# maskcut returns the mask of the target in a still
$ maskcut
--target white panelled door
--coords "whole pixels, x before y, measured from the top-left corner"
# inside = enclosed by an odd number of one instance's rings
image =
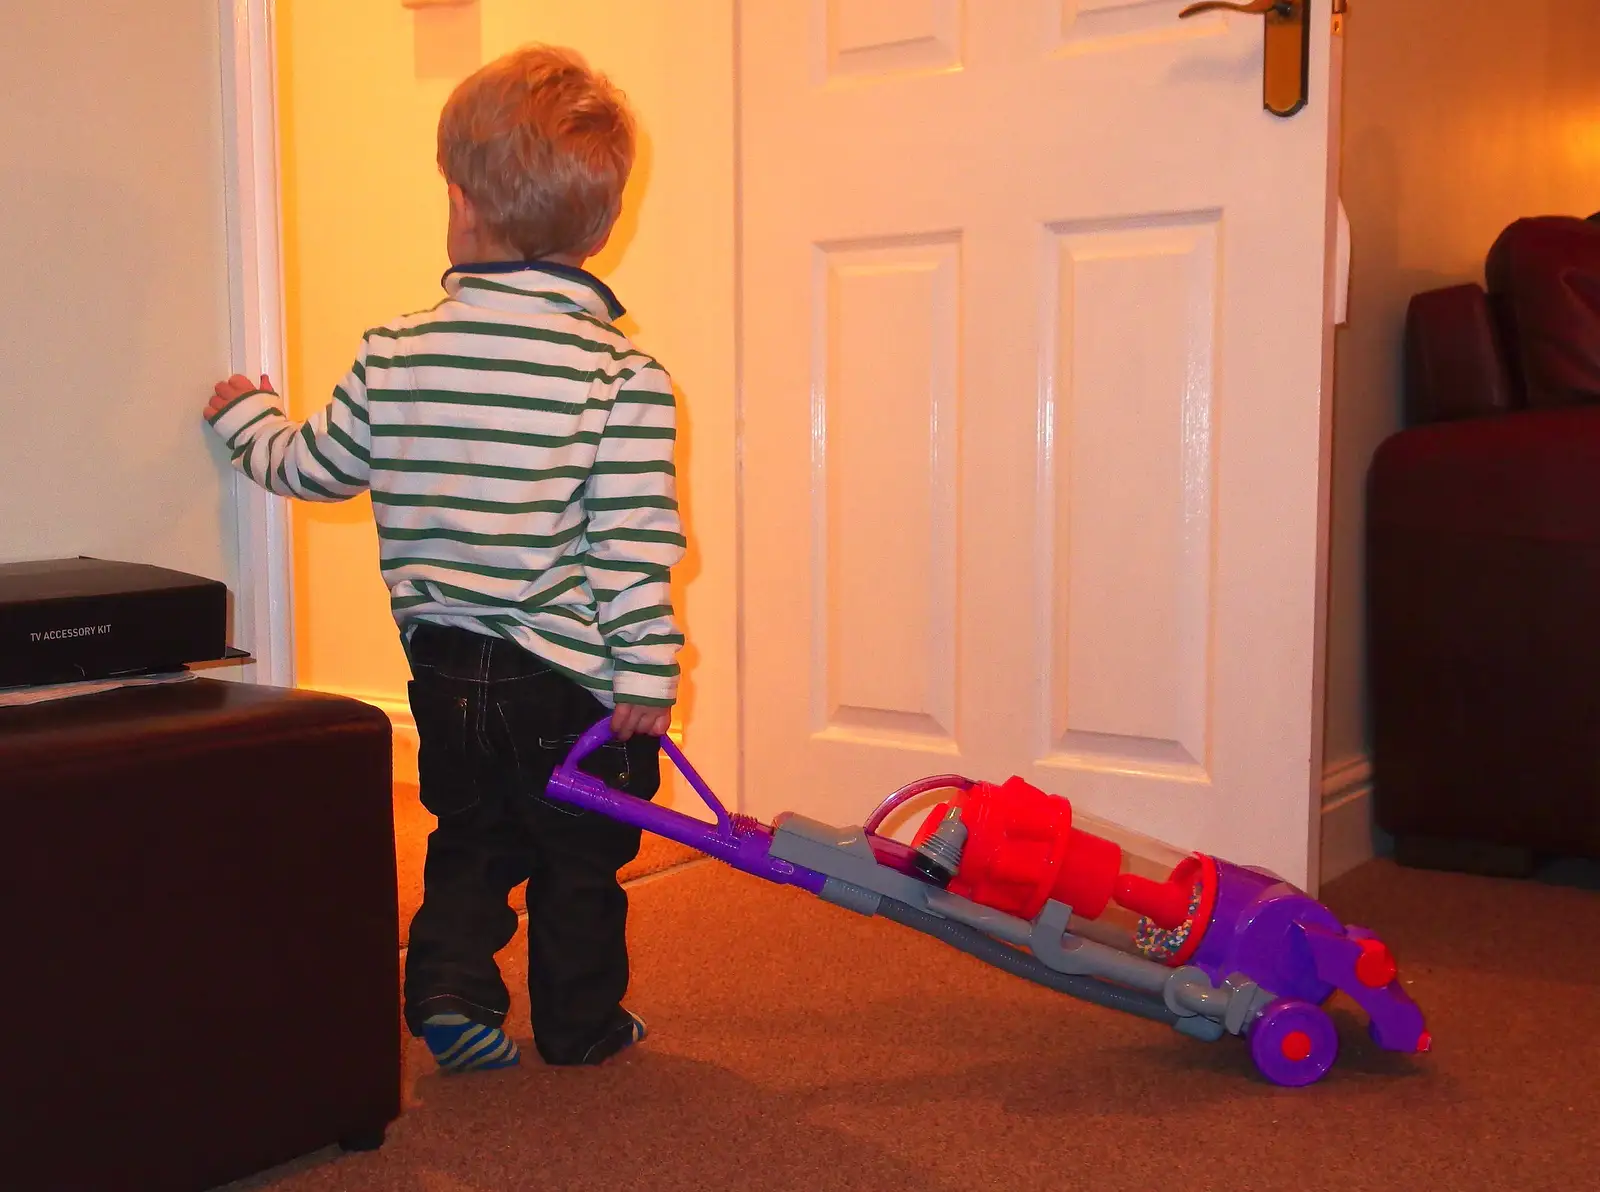
[[[904,781],[948,770],[997,781],[1016,773],[1104,821],[1313,883],[1314,780],[1320,752],[1320,641],[1333,120],[1329,90],[1330,0],[1314,0],[1310,106],[1287,120],[1262,110],[1262,17],[1213,12],[1180,22],[1178,1],[1112,0],[753,0],[741,6],[744,668],[744,807],[763,818],[785,808],[849,824]]]

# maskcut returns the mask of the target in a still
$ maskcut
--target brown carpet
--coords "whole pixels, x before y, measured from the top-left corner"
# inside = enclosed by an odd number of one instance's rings
[[[394,813],[398,875],[400,943],[406,944],[410,922],[421,902],[427,838],[437,821],[420,803],[416,787],[400,784],[395,787]],[[623,881],[631,881],[701,857],[700,852],[647,833],[643,835],[639,856],[618,872]],[[512,905],[520,908],[520,896],[513,893]]]
[[[1326,898],[1347,919],[1377,928],[1392,942],[1438,1041],[1433,1055],[1413,1060],[1379,1053],[1351,1012],[1340,1016],[1345,1055],[1326,1082],[1307,1090],[1276,1090],[1257,1079],[1239,1040],[1206,1044],[1038,989],[883,920],[870,921],[708,863],[634,889],[632,929],[636,966],[631,1005],[649,1019],[654,1033],[640,1049],[600,1069],[551,1071],[533,1060],[510,1072],[441,1078],[418,1043],[408,1047],[410,1106],[379,1153],[345,1156],[331,1151],[234,1187],[235,1192],[497,1192],[510,1189],[825,1190],[1093,1189],[1097,1192],[1356,1192],[1380,1189],[1519,1190],[1600,1188],[1600,965],[1591,949],[1600,920],[1600,893],[1574,887],[1405,871],[1379,861],[1335,884]],[[516,944],[504,959],[521,984]],[[525,999],[514,1010],[525,1037]]]

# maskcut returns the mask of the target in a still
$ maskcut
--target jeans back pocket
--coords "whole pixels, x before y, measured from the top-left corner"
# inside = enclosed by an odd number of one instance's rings
[[[446,681],[412,681],[408,685],[408,697],[419,737],[418,768],[421,800],[425,808],[437,818],[458,814],[478,804],[481,796],[478,778],[479,754],[471,698]]]
[[[554,771],[565,759],[580,735],[567,732],[563,680],[552,672],[505,685],[494,696],[492,714],[499,720],[516,774],[517,788],[524,796],[545,802],[552,808],[573,817],[584,816],[583,810],[546,798],[547,785]]]

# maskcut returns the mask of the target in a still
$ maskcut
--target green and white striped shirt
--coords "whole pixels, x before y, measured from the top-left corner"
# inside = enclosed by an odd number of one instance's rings
[[[447,296],[438,306],[366,332],[357,361],[326,407],[300,424],[287,418],[275,393],[243,395],[211,419],[243,473],[279,495],[338,502],[370,489],[391,608],[403,632],[421,620],[507,637],[578,681],[609,706],[617,699],[666,707],[676,700],[682,635],[674,620],[668,574],[686,550],[675,494],[675,404],[669,375],[611,325],[623,313],[607,286],[584,271],[556,265],[515,263],[454,269],[443,279]]]

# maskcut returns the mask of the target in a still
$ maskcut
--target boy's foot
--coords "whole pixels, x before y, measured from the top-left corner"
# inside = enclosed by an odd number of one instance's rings
[[[546,1060],[556,1066],[591,1066],[598,1065],[647,1037],[648,1031],[644,1019],[619,1006],[615,1023],[578,1058],[569,1060]]]
[[[520,1055],[517,1044],[499,1028],[476,1023],[457,1013],[442,1013],[431,1016],[423,1023],[423,1037],[442,1071],[454,1073],[505,1068],[518,1064]]]
[[[590,1047],[580,1062],[586,1065],[597,1065],[644,1039],[649,1034],[644,1020],[630,1011],[619,1007],[619,1017],[617,1023],[598,1041]]]

